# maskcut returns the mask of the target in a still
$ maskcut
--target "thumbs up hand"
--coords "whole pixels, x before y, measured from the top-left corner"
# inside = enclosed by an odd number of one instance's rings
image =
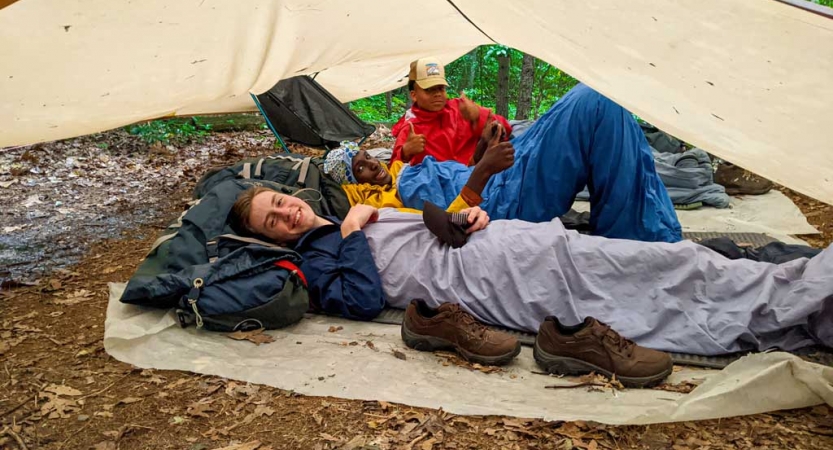
[[[465,92],[460,92],[460,102],[459,107],[461,114],[464,118],[470,122],[475,123],[478,121],[480,113],[480,109],[478,105],[471,100],[466,97]]]
[[[418,154],[424,152],[426,139],[424,135],[415,133],[413,122],[409,122],[410,131],[402,149],[403,159],[406,162]]]

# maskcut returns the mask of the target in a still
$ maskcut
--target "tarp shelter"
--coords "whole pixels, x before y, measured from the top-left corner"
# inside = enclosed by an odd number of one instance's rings
[[[833,81],[833,19],[772,0],[627,1],[506,0],[249,0],[114,1],[110,0],[20,0],[0,10],[0,146],[28,144],[91,133],[157,117],[253,110],[250,93],[263,94],[279,80],[305,74],[319,73],[316,80],[343,103],[404,85],[409,61],[431,54],[449,62],[482,44],[500,43],[525,51],[562,69],[667,132],[784,185],[828,203],[833,203]]]
[[[279,81],[276,85],[264,93],[253,97],[272,131],[279,138],[283,137],[310,146],[325,146],[331,148],[346,140],[350,141],[363,140],[375,131],[375,127],[364,122],[328,92],[310,76],[302,75]]]

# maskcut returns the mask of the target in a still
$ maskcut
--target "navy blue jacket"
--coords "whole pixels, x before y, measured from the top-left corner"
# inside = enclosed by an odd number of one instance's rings
[[[304,258],[300,268],[307,280],[311,303],[325,312],[340,315],[350,319],[369,320],[377,316],[383,309],[386,301],[380,278],[365,235],[363,231],[355,231],[345,238],[341,238],[340,221],[331,217],[326,218],[335,225],[326,225],[310,231],[300,238],[293,248]]]

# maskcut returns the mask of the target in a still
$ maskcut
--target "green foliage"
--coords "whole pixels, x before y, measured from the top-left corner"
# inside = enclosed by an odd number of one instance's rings
[[[126,128],[129,133],[133,135],[137,135],[145,142],[151,145],[159,143],[165,145],[172,144],[176,144],[180,145],[192,142],[201,142],[208,134],[211,129],[210,125],[200,123],[197,116],[187,120],[175,119],[156,120],[132,125]]]
[[[519,98],[519,91],[523,53],[515,49],[500,45],[480,46],[446,66],[446,77],[450,84],[448,93],[450,98],[456,98],[461,91],[480,105],[491,108],[495,108],[498,79],[498,57],[508,56],[510,60],[509,91],[509,119],[514,118]],[[531,118],[536,118],[550,108],[552,104],[579,82],[564,72],[536,58],[532,89]],[[391,113],[388,113],[384,94],[369,97],[351,102],[350,107],[363,121],[374,123],[391,123],[397,121],[405,112],[408,102],[407,86],[393,91]]]
[[[395,122],[405,113],[407,102],[407,87],[401,89],[397,89],[391,100],[391,110],[390,115],[387,110],[385,93],[357,100],[350,103],[351,110],[366,122],[373,123],[390,123]]]

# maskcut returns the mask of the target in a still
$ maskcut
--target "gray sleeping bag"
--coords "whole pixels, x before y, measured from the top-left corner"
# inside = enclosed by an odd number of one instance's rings
[[[456,302],[483,321],[533,333],[546,315],[555,315],[570,325],[590,316],[595,317],[642,345],[661,350],[713,356],[745,350],[763,350],[775,347],[792,350],[819,343],[833,347],[833,251],[829,248],[811,260],[804,258],[778,265],[747,260],[730,260],[709,249],[689,241],[672,244],[629,241],[583,235],[565,229],[559,220],[543,223],[501,220],[492,222],[485,230],[473,234],[466,245],[456,250],[440,244],[424,226],[420,215],[383,209],[378,222],[367,226],[365,231],[391,307],[405,308],[412,298],[423,298],[434,306],[444,301]]]

